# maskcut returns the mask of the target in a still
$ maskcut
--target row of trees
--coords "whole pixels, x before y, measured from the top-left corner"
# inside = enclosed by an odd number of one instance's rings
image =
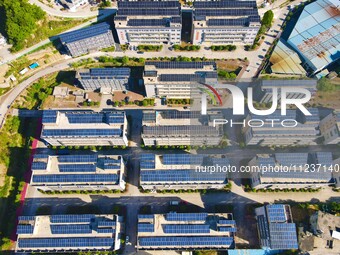
[[[21,50],[24,46],[25,40],[31,36],[37,28],[37,22],[45,18],[45,13],[39,6],[29,4],[27,0],[2,0],[0,3],[0,18],[1,30],[4,32],[8,39],[8,42],[13,45],[12,50],[17,51]]]
[[[232,51],[236,50],[237,47],[234,45],[214,45],[216,46],[212,46],[210,47],[212,51]]]
[[[176,51],[198,51],[200,48],[200,46],[196,45],[188,45],[184,46],[178,45],[174,45],[173,48]]]
[[[140,51],[147,51],[145,52],[154,51],[159,51],[161,50],[163,46],[161,45],[140,45],[136,47],[138,48],[137,49]]]

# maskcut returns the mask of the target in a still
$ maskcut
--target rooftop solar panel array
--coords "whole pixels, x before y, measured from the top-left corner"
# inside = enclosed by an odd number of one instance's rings
[[[47,168],[47,163],[43,162],[33,162],[31,168],[31,170],[46,170]]]
[[[287,220],[285,210],[285,206],[282,204],[274,204],[272,205],[268,205],[266,206],[268,218],[270,223],[277,222],[286,222]]]
[[[207,25],[210,26],[248,26],[249,24],[249,19],[247,18],[238,18],[236,19],[210,19],[207,21]]]
[[[138,226],[138,232],[154,232],[154,224],[146,223],[139,223]]]
[[[114,239],[112,238],[87,237],[82,237],[80,238],[23,238],[19,238],[18,243],[18,247],[21,248],[60,248],[64,247],[65,248],[72,247],[76,248],[81,247],[112,247],[114,243]]]
[[[218,231],[223,232],[236,232],[236,228],[230,227],[220,227],[219,226]]]
[[[227,173],[222,172],[211,174],[209,173],[197,172],[194,170],[177,170],[169,169],[167,170],[147,170],[141,171],[141,178],[140,176],[142,182],[157,183],[161,182],[166,183],[172,183],[181,182],[179,183],[188,182],[192,182],[196,181],[205,182],[217,182],[221,183],[225,182],[227,177]]]
[[[53,234],[88,234],[92,233],[92,231],[89,224],[73,224],[63,225],[60,224],[56,225],[50,225],[52,235]]]
[[[179,9],[175,9],[155,8],[151,8],[149,9],[122,9],[118,10],[118,15],[127,16],[178,16],[180,15],[180,11]]]
[[[210,225],[204,224],[199,224],[201,225],[195,224],[182,224],[178,225],[172,224],[165,224],[161,226],[164,228],[164,233],[171,234],[181,234],[186,233],[184,234],[197,233],[210,233]]]
[[[194,1],[194,9],[199,9],[199,8],[203,9],[214,8],[212,9],[219,8],[242,8],[240,7],[256,8],[257,6],[256,1],[233,1],[227,0],[225,1]]]
[[[34,226],[29,224],[19,224],[17,227],[16,235],[17,234],[33,234],[34,228]]]
[[[155,155],[153,154],[143,154],[141,155],[140,164],[140,169],[154,169],[155,167]]]
[[[45,175],[33,175],[32,179],[34,183],[91,183],[95,182],[104,183],[116,183],[118,180],[118,176],[115,174],[47,174]]]
[[[190,165],[192,164],[197,165],[201,165],[203,161],[203,155],[182,154],[181,154],[164,154],[163,157],[163,164],[166,165]]]
[[[93,76],[103,77],[126,76],[130,76],[130,68],[94,68],[90,69],[90,75]]]
[[[42,137],[96,137],[100,136],[105,137],[114,137],[121,136],[122,134],[122,130],[120,129],[44,129],[42,133]]]
[[[207,213],[181,213],[171,212],[166,214],[166,220],[169,221],[205,221],[208,215]]]
[[[228,237],[206,236],[189,236],[191,237],[183,236],[178,237],[176,236],[169,236],[165,237],[140,237],[138,241],[140,246],[149,247],[161,246],[166,247],[176,246],[179,247],[185,247],[206,246],[228,246],[232,245],[234,241],[232,237]]]
[[[106,220],[104,221],[99,221],[98,223],[98,227],[112,227],[116,226],[116,222],[111,220],[110,221]]]
[[[138,219],[153,219],[154,217],[154,215],[152,214],[139,214],[138,217]]]
[[[195,12],[195,16],[257,16],[258,14],[258,13],[257,9],[196,9]]]
[[[156,68],[161,69],[203,69],[205,65],[206,66],[212,65],[215,67],[216,67],[216,63],[212,61],[196,62],[187,62],[167,61],[146,61],[145,63],[146,67],[148,65],[154,65]]]
[[[118,1],[118,10],[126,8],[127,9],[132,9],[137,8],[135,9],[144,8],[178,8],[180,7],[180,3],[177,1],[133,1],[128,1],[126,2],[122,1]]]
[[[89,38],[110,32],[110,25],[104,22],[81,29],[66,33],[60,35],[60,40],[64,43],[69,43]]]
[[[218,137],[220,136],[220,132],[215,127],[211,126],[196,126],[190,125],[192,126],[144,126],[143,129],[143,136],[150,137],[162,137],[179,136],[192,137],[193,140],[195,138],[193,137],[213,136]]]
[[[94,214],[80,214],[82,215],[75,214],[77,215],[69,214],[65,214],[63,215],[51,215],[50,218],[51,223],[83,223],[85,222],[88,223],[92,221],[90,220],[96,217]]]
[[[270,239],[271,249],[298,249],[298,244],[297,240],[296,227],[294,223],[284,223],[286,224],[278,223],[273,223],[269,225],[270,233]]]
[[[234,220],[230,220],[220,219],[218,222],[218,224],[223,225],[235,225],[236,223],[236,221]]]
[[[191,82],[189,81],[195,82],[199,82],[204,83],[205,81],[206,75],[203,73],[199,74],[163,74],[159,75],[159,81],[170,82]],[[216,78],[217,80],[217,73],[215,77],[210,75],[210,76]]]
[[[42,122],[43,124],[48,123],[56,123],[57,117],[58,112],[55,110],[45,110],[44,112],[43,110],[43,115]]]
[[[58,157],[58,161],[62,163],[69,163],[84,162],[93,163],[97,162],[97,155],[61,155],[59,156]]]
[[[59,164],[59,172],[96,172],[96,165],[90,164]]]

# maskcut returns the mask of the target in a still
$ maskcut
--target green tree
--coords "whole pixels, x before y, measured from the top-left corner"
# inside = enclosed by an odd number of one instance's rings
[[[269,10],[266,12],[265,13],[262,20],[262,24],[269,28],[269,26],[270,28],[274,17],[274,14],[272,10]]]
[[[127,56],[123,56],[125,57],[122,57],[122,63],[123,65],[127,65],[129,61],[129,58]]]

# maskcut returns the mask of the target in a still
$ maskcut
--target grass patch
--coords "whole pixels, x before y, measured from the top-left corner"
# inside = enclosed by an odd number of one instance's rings
[[[9,87],[5,88],[0,88],[0,96],[1,96],[7,93],[11,88]]]
[[[115,50],[115,46],[111,46],[111,47],[101,49],[102,52],[114,52]]]

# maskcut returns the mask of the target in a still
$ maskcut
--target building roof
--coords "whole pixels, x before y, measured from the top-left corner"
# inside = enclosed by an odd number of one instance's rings
[[[142,154],[140,161],[141,176],[140,177],[142,183],[157,183],[176,184],[201,181],[199,182],[217,182],[222,183],[226,182],[227,174],[226,172],[216,172],[212,174],[208,171],[206,171],[209,166],[218,167],[227,167],[231,164],[227,158],[212,157],[208,155],[178,154],[166,154],[162,155],[148,154]]]
[[[124,169],[124,165],[122,161],[122,157],[117,155],[98,155],[94,154],[76,155],[60,155],[56,156],[44,154],[38,154],[34,156],[31,168],[32,172],[31,185],[52,185],[66,183],[84,183],[88,184],[93,183],[108,183],[112,185],[116,184],[118,185],[121,180]]]
[[[257,208],[255,210],[257,218],[258,229],[262,248],[267,248],[281,250],[298,249],[297,235],[296,230],[296,226],[292,221],[292,217],[289,205],[277,204],[271,204],[263,207]]]
[[[117,220],[117,216],[113,215],[105,215],[84,214],[80,215],[62,215],[40,216],[19,216],[17,230],[18,238],[16,250],[38,250],[42,251],[49,250],[82,250],[94,250],[99,249],[110,250],[118,248],[116,247],[115,233],[121,232],[120,228],[120,224]]]
[[[340,10],[328,0],[318,0],[305,6],[294,28],[287,41],[292,47],[298,51],[314,72],[318,71],[322,69],[339,58],[340,58]]]
[[[264,89],[276,87],[282,88],[283,87],[291,87],[295,88],[297,87],[301,87],[312,90],[316,91],[317,81],[318,80],[312,79],[308,79],[310,80],[303,79],[305,80],[262,80],[261,83],[261,88]]]
[[[82,78],[89,77],[99,77],[116,78],[116,79],[129,77],[130,75],[130,68],[94,68],[90,69],[83,69],[79,70],[77,74]]]
[[[81,137],[95,137],[100,136],[113,137],[122,136],[125,123],[125,112],[117,112],[113,111],[103,112],[81,111],[67,111],[47,110],[43,112],[43,117],[42,122],[43,124],[42,137]]]
[[[225,249],[234,245],[234,234],[236,231],[235,222],[232,217],[232,214],[222,213],[217,214],[199,213],[181,213],[171,212],[166,214],[144,215],[138,215],[138,233],[137,248],[142,249],[160,249],[166,247],[192,249],[202,247],[214,247],[214,249]]]
[[[301,64],[301,60],[296,52],[288,47],[284,42],[283,42],[281,38],[275,47],[275,48],[270,58],[271,65],[272,63],[271,69],[273,73],[283,74],[302,75],[306,75],[306,71],[305,70],[302,66]]]
[[[110,32],[110,25],[105,22],[94,25],[92,25],[88,27],[73,31],[59,35],[60,40],[64,43],[69,43],[89,38],[108,33],[109,30]]]
[[[213,66],[215,69],[216,67],[216,62],[212,61],[187,62],[183,61],[146,61],[145,64],[145,66],[153,66],[157,69],[203,69],[207,66]]]

